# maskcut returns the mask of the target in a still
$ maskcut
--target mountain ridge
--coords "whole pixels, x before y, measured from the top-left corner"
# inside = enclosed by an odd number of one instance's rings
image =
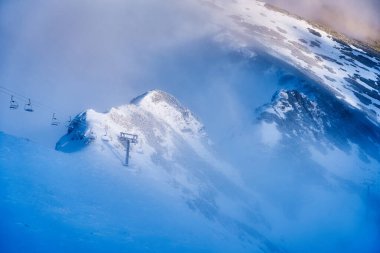
[[[225,6],[217,5],[224,10],[222,11],[217,8],[212,9],[220,19],[227,31],[223,34],[218,36],[218,40],[231,46],[232,49],[248,52],[247,56],[258,54],[254,51],[264,51],[304,72],[304,74],[312,78],[320,85],[325,87],[333,92],[337,98],[343,100],[349,105],[365,113],[367,117],[377,124],[380,124],[380,59],[379,55],[341,40],[311,24],[306,21],[284,13],[273,10],[264,3],[259,1],[238,0],[229,3]]]

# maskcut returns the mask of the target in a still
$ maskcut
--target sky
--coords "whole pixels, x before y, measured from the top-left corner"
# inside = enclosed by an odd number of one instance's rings
[[[326,24],[332,27],[336,30],[352,37],[366,41],[370,38],[373,40],[380,40],[380,1],[376,0],[306,0],[264,0],[267,2],[275,5],[300,16]]]

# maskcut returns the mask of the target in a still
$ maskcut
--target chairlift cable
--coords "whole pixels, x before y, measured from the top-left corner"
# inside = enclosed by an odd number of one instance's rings
[[[59,111],[55,108],[39,101],[40,100],[33,99],[18,92],[10,89],[3,86],[0,86],[0,92],[2,92],[9,95],[13,95],[14,97],[19,99],[23,101],[24,102],[28,102],[29,99],[31,99],[33,106],[36,107],[43,108],[49,110],[51,114],[52,113]]]
[[[36,107],[44,110],[50,113],[51,114],[56,115],[58,111],[59,112],[63,112],[61,110],[57,110],[53,107],[40,102],[37,100],[32,99],[16,91],[10,89],[3,86],[0,86],[0,93],[6,94],[8,96],[16,98],[20,100],[24,103],[28,103],[31,102],[32,107]],[[69,115],[69,120],[64,122],[68,124],[67,127],[75,120],[75,124],[76,124],[83,127],[88,127],[88,124],[75,119],[70,116]],[[64,115],[64,113],[60,113],[60,115]],[[52,121],[51,124],[53,123]]]

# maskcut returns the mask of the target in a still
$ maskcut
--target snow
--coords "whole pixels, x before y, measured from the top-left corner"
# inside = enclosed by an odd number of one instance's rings
[[[224,10],[214,9],[217,22],[226,31],[224,36],[219,35],[218,39],[221,43],[230,44],[232,49],[236,49],[240,51],[249,51],[257,45],[264,47],[267,52],[299,68],[303,69],[305,73],[316,79],[323,85],[334,91],[337,97],[342,99],[350,105],[366,113],[369,118],[378,123],[380,122],[380,109],[372,104],[375,103],[380,104],[378,97],[380,91],[369,86],[358,80],[363,95],[367,90],[375,95],[366,97],[372,102],[368,105],[362,102],[356,94],[357,89],[346,80],[353,73],[358,73],[360,77],[373,82],[379,82],[380,74],[379,59],[374,56],[368,56],[363,50],[348,44],[352,54],[373,61],[377,66],[367,66],[357,59],[346,55],[344,46],[333,39],[330,35],[305,21],[276,11],[267,7],[262,1],[238,0],[236,1],[212,1]],[[312,46],[311,41],[317,42],[318,46]],[[304,40],[307,44],[300,42]]]
[[[310,146],[311,155],[312,159],[318,163],[325,168],[329,168],[329,172],[333,175],[342,179],[359,184],[364,182],[370,184],[372,187],[372,191],[380,193],[379,183],[376,181],[378,177],[380,165],[376,160],[370,158],[366,158],[369,160],[359,160],[355,158],[360,156],[360,148],[356,145],[352,145],[352,153],[348,154],[338,149],[334,149],[324,153]]]
[[[0,180],[2,187],[0,193],[0,237],[0,248],[2,252],[70,252],[205,252],[245,252],[236,239],[220,225],[189,209],[179,193],[167,184],[150,178],[140,173],[132,173],[109,156],[94,156],[94,150],[88,150],[83,152],[67,154],[44,148],[35,143],[13,137],[0,133]]]
[[[349,144],[350,150],[340,150],[330,146],[320,148],[299,146],[296,138],[281,132],[283,125],[261,121],[258,127],[246,126],[256,133],[233,133],[239,145],[231,145],[228,155],[236,163],[228,163],[214,149],[201,121],[172,95],[160,90],[151,90],[123,105],[102,113],[90,109],[78,115],[71,125],[70,131],[58,141],[56,152],[32,142],[0,133],[0,218],[0,252],[7,252],[68,252],[337,252],[375,252],[378,248],[378,225],[379,163],[376,159],[365,156],[359,146]],[[258,54],[250,47],[257,42],[275,56],[303,69],[307,73],[335,92],[336,96],[352,106],[367,113],[371,109],[378,113],[378,107],[363,104],[345,79],[349,73],[357,73],[368,80],[377,81],[379,69],[369,69],[359,61],[342,59],[342,47],[326,33],[303,21],[269,9],[261,2],[244,0],[211,2],[220,7],[213,10],[223,33],[216,36],[219,41],[244,54],[250,59]],[[278,94],[284,101],[267,109],[285,122],[291,111],[299,109],[299,105],[285,104],[290,96],[283,90]],[[119,138],[120,131],[138,135],[138,143],[131,145],[130,167],[123,166],[126,148]],[[323,132],[318,104],[310,100],[308,111],[316,118],[316,126],[312,130]],[[354,55],[368,58],[363,50],[350,45]],[[365,90],[376,92],[375,88],[359,80],[359,85]],[[326,60],[320,54],[327,55],[338,62]],[[377,103],[370,95],[363,94],[368,99]],[[366,193],[366,182],[371,188]]]
[[[377,238],[372,226],[373,217],[365,222],[357,219],[365,210],[366,206],[361,198],[362,183],[371,176],[379,177],[371,172],[344,173],[343,167],[335,168],[334,153],[323,154],[316,152],[312,155],[326,171],[315,173],[320,168],[314,164],[299,162],[305,156],[291,152],[272,158],[272,152],[282,152],[280,142],[285,138],[275,123],[261,122],[258,133],[260,143],[258,152],[248,153],[253,156],[253,163],[248,166],[240,161],[233,166],[225,162],[213,149],[201,122],[172,96],[162,91],[153,90],[135,99],[129,104],[113,108],[103,114],[90,109],[78,115],[72,122],[70,133],[62,138],[56,148],[67,153],[50,150],[31,142],[0,133],[0,183],[4,186],[0,192],[0,216],[5,218],[0,224],[2,240],[0,248],[7,252],[21,252],[33,247],[38,252],[108,252],[113,251],[156,252],[283,252],[294,250],[305,252],[315,239],[320,242],[313,252],[326,252],[346,235],[345,242],[357,238],[352,246],[369,245],[363,252],[370,252]],[[121,131],[139,135],[139,142],[132,146],[130,167],[125,167],[122,163],[125,153],[124,147],[117,137]],[[348,190],[341,184],[341,180],[350,180],[350,174],[357,178],[358,191]],[[86,137],[92,131],[97,137],[94,141],[71,139],[78,131]],[[283,91],[278,94],[284,99],[289,98],[289,94]],[[323,236],[319,233],[331,233],[337,235],[332,238]],[[337,188],[333,193],[323,180]],[[270,165],[263,165],[266,156],[270,157]],[[351,208],[342,215],[338,210],[347,207]],[[355,164],[358,160],[355,155],[349,163]],[[376,168],[377,162],[370,160],[371,165]],[[341,154],[338,163],[346,158]],[[249,145],[259,145],[249,140]]]
[[[120,106],[111,109],[105,113],[99,113],[93,110],[88,110],[84,113],[78,115],[76,119],[82,118],[83,122],[78,126],[77,121],[73,120],[69,133],[61,138],[57,145],[58,150],[70,153],[74,150],[91,153],[100,159],[111,160],[122,168],[159,183],[169,185],[172,189],[173,193],[179,196],[191,209],[231,230],[231,224],[241,223],[238,217],[228,217],[229,210],[244,210],[251,207],[246,207],[246,202],[231,194],[231,191],[238,191],[240,196],[256,196],[245,184],[237,170],[215,156],[202,124],[191,111],[183,106],[171,95],[162,91],[152,90],[132,100],[130,104]],[[125,155],[125,148],[118,138],[120,131],[138,135],[138,143],[131,146],[130,157],[130,164],[128,168],[122,166]],[[85,136],[89,129],[97,136],[103,136],[106,128],[109,141],[104,141],[102,137],[90,142],[86,139],[79,140],[71,138],[79,132]],[[265,244],[261,236],[257,237],[257,233],[241,231],[256,242],[250,248]],[[228,206],[222,203],[218,201],[228,202]],[[240,219],[246,220],[251,218],[244,217]],[[71,148],[76,146],[80,148]]]
[[[121,163],[125,160],[125,148],[123,144],[119,139],[120,132],[125,132],[138,135],[138,144],[131,144],[130,161],[132,166],[141,169],[152,168],[157,167],[157,157],[164,158],[161,162],[166,164],[175,161],[180,156],[185,156],[186,153],[196,154],[197,158],[208,163],[210,167],[215,168],[229,177],[234,179],[238,182],[240,179],[230,166],[222,162],[216,158],[211,150],[210,141],[205,133],[203,125],[191,111],[183,106],[171,95],[162,91],[156,90],[152,90],[132,100],[130,104],[125,105],[110,109],[108,113],[99,113],[93,110],[86,110],[86,128],[79,130],[87,132],[83,135],[88,136],[88,131],[93,131],[98,138],[94,142],[90,144],[100,150],[110,150]],[[75,144],[69,134],[61,139],[57,145],[58,149],[70,152],[70,148],[66,149],[65,146],[75,146],[86,147],[81,143]],[[107,137],[108,141],[104,141],[105,128],[107,128]]]

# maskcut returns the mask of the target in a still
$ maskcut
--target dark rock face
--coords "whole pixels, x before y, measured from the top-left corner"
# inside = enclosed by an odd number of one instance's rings
[[[256,11],[246,8],[247,14],[231,11],[229,16],[232,22],[239,27],[244,35],[241,39],[245,44],[250,45],[253,41],[262,46],[275,57],[282,59],[287,62],[295,65],[307,75],[318,81],[320,86],[326,87],[339,98],[345,100],[347,104],[361,110],[373,121],[379,123],[380,119],[380,57],[378,52],[363,44],[349,39],[342,34],[334,33],[315,24],[309,23],[301,23],[302,19],[288,14],[269,5],[262,7],[258,3]],[[284,15],[278,15],[280,11]]]
[[[258,120],[264,121],[270,123],[275,123],[278,129],[283,135],[283,141],[296,143],[303,142],[307,142],[319,146],[323,145],[334,146],[346,151],[350,151],[353,143],[362,148],[364,154],[377,160],[380,161],[380,128],[366,117],[359,111],[353,108],[348,107],[346,104],[325,92],[314,93],[312,92],[303,92],[299,90],[279,90],[273,97],[271,102],[258,110]]]
[[[87,112],[82,112],[75,117],[71,122],[68,127],[67,134],[62,137],[56,144],[55,149],[59,151],[66,152],[71,153],[69,152],[74,152],[79,150],[93,141],[95,137],[91,130],[88,129],[87,124]]]
[[[264,107],[264,111],[260,114],[260,119],[270,122],[275,122],[282,131],[285,131],[288,137],[304,136],[308,136],[313,138],[317,138],[325,133],[325,129],[329,127],[331,124],[327,115],[319,107],[317,103],[312,101],[305,95],[296,90],[281,90],[272,97],[272,102]]]

